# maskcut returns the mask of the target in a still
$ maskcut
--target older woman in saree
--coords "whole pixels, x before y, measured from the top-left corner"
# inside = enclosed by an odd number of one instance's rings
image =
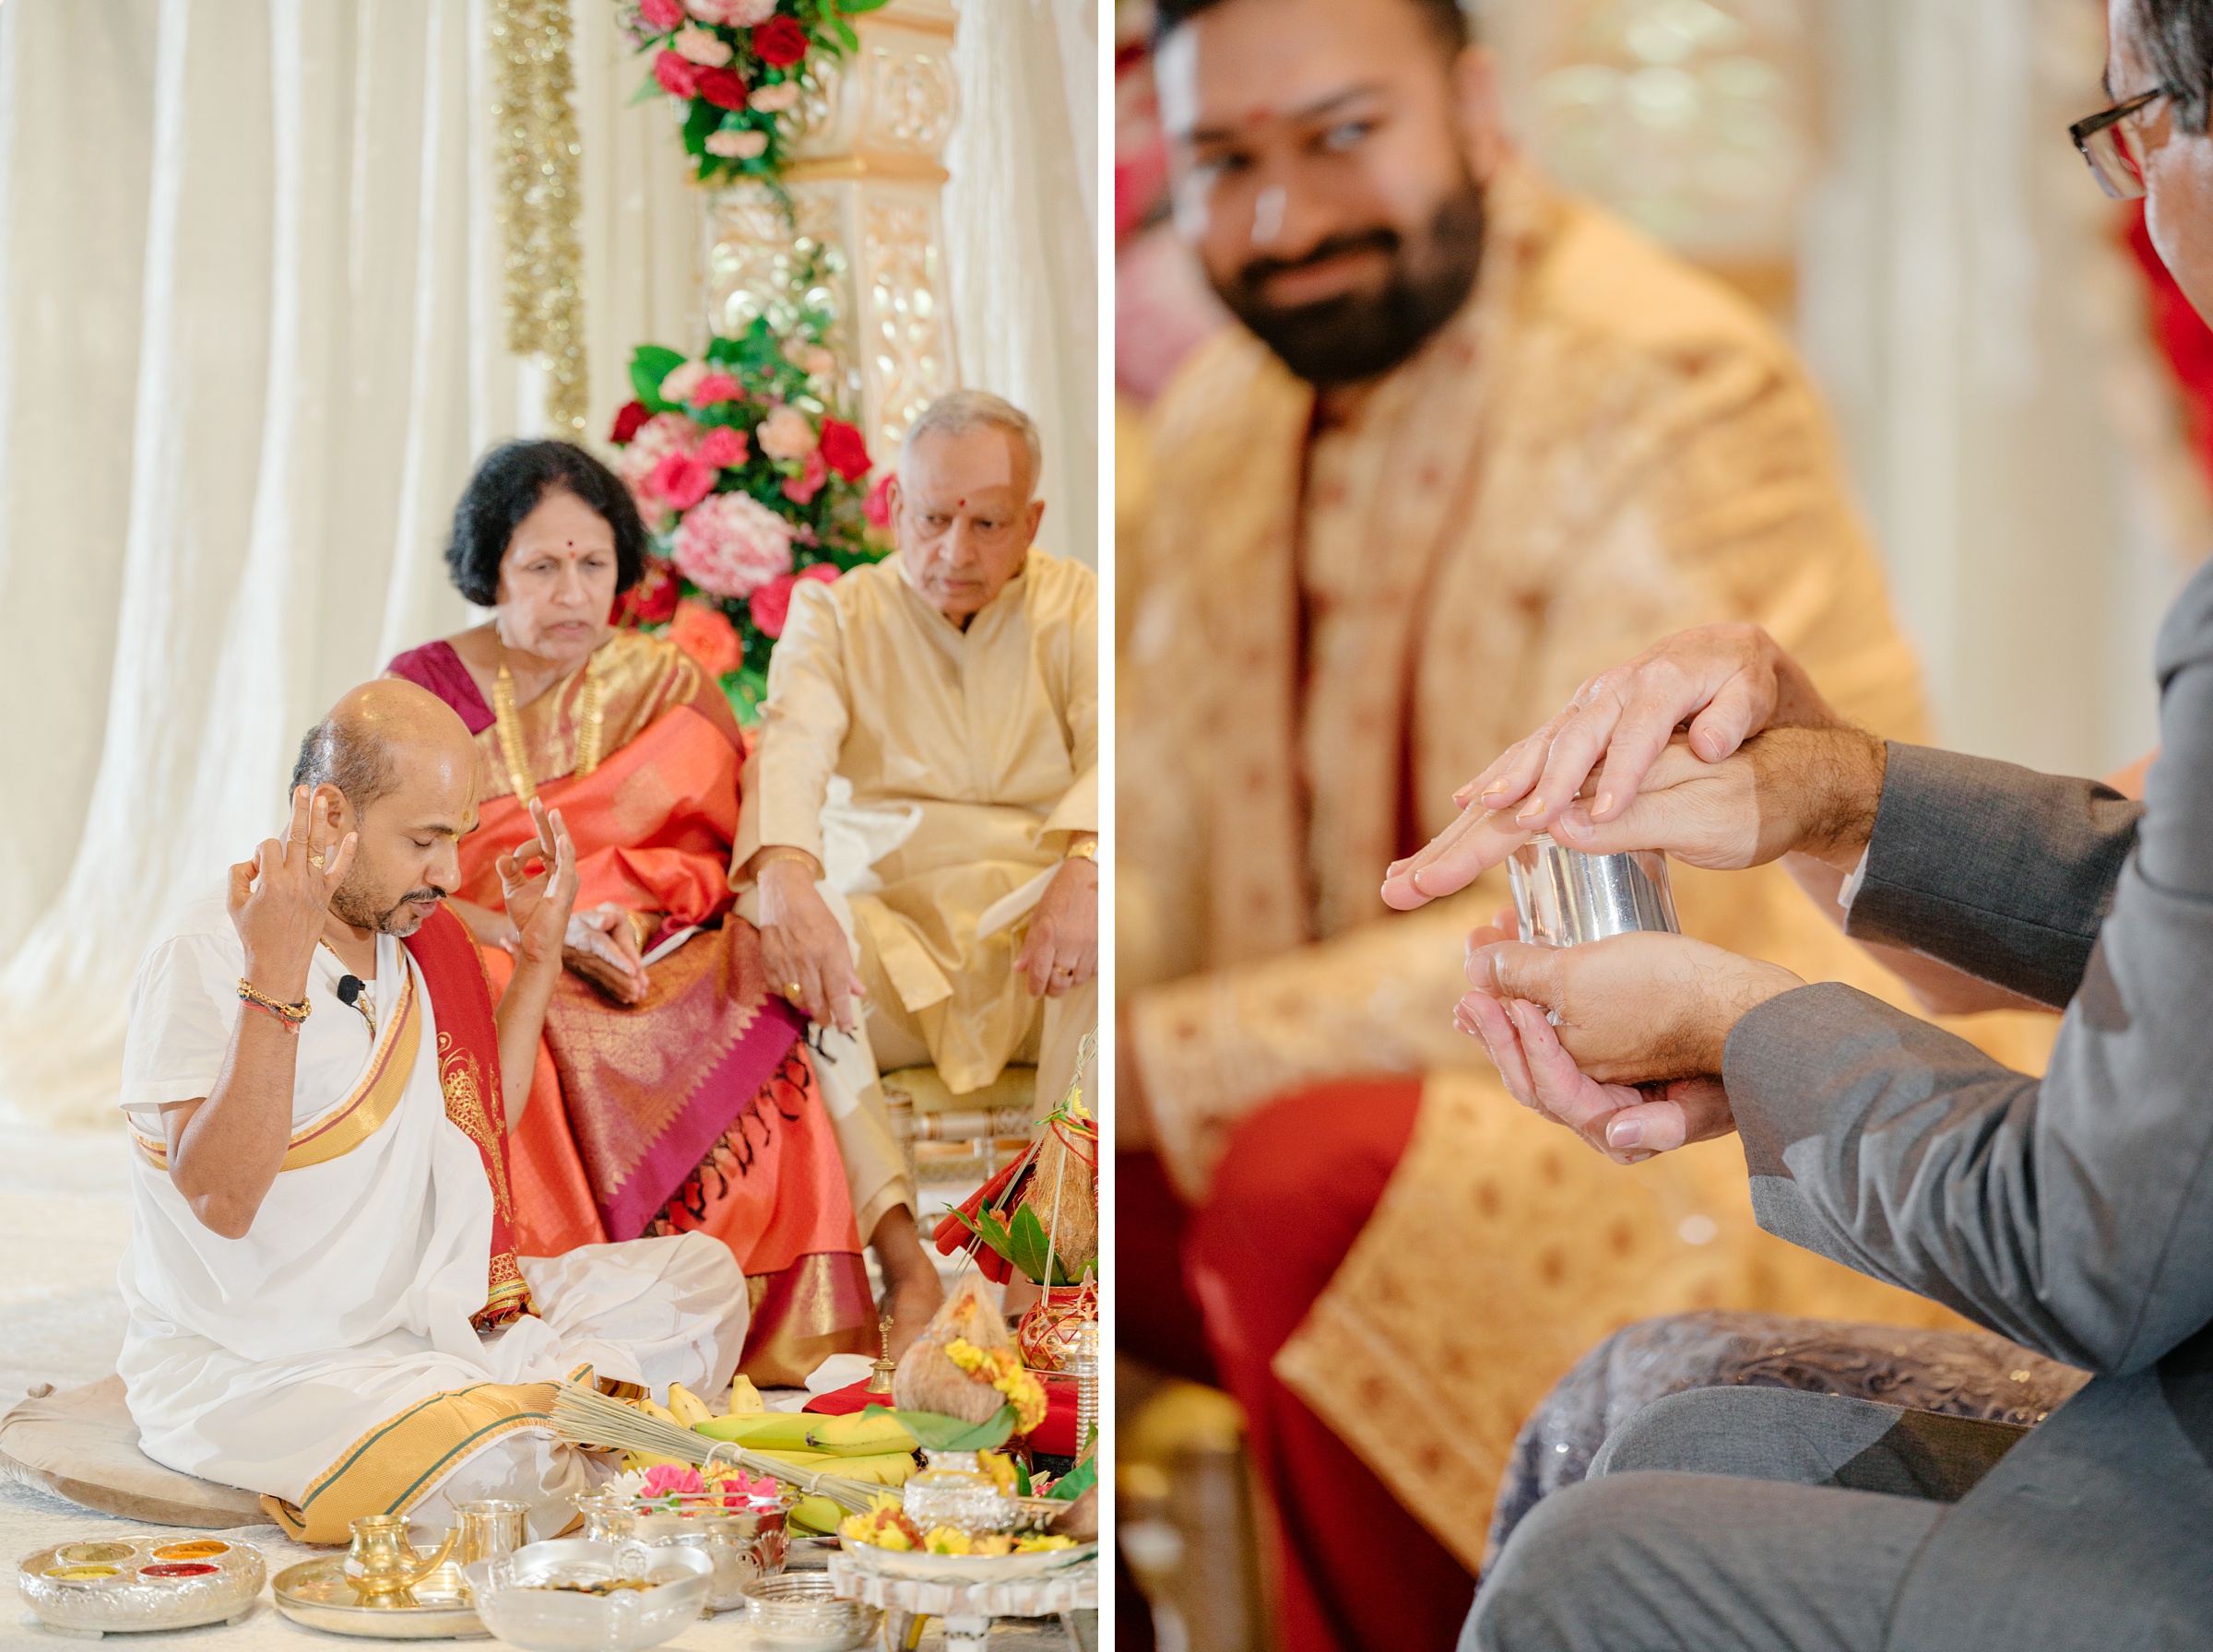
[[[494,449],[479,465],[456,509],[447,561],[461,595],[494,612],[490,622],[397,656],[387,670],[434,691],[465,719],[480,754],[479,827],[461,844],[461,885],[449,894],[476,935],[496,990],[512,967],[495,859],[528,834],[531,798],[562,808],[578,847],[582,879],[562,984],[548,1014],[531,1097],[512,1151],[520,1238],[528,1254],[553,1255],[591,1243],[698,1229],[728,1244],[748,1278],[753,1314],[740,1371],[761,1383],[797,1384],[832,1352],[875,1352],[878,1327],[838,1136],[799,1011],[770,989],[756,929],[729,910],[728,863],[738,819],[741,733],[717,682],[674,644],[609,625],[615,599],[645,572],[645,534],[624,485],[582,449],[554,441],[517,441]],[[936,1299],[910,1213],[900,1207],[880,1221],[874,1236],[903,1327]]]

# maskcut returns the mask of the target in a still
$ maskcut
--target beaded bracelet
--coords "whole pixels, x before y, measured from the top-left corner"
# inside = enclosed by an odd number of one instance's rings
[[[238,983],[238,996],[243,1002],[272,1015],[290,1032],[297,1032],[300,1024],[306,1021],[312,1012],[311,1002],[304,996],[297,1004],[287,1004],[270,997],[253,986],[247,979],[241,977]]]

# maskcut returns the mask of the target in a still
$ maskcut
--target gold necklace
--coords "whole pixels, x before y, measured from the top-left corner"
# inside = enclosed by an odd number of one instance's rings
[[[498,740],[513,793],[527,806],[537,795],[517,714],[514,686],[503,638],[500,666],[493,694],[493,710]],[[598,654],[597,648],[585,661],[579,704],[579,727],[574,773],[580,778],[590,775],[599,763],[603,717],[602,687],[598,673]]]

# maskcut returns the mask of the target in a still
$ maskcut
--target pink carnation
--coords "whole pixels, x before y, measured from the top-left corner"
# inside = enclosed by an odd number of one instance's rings
[[[734,54],[734,49],[728,41],[707,30],[687,24],[671,40],[672,48],[687,60],[704,67],[715,67],[728,65]]]
[[[725,159],[754,159],[765,152],[769,141],[767,133],[751,129],[716,130],[704,138],[704,148],[710,153]]]
[[[748,439],[745,432],[727,426],[712,429],[699,446],[696,455],[702,464],[718,469],[743,465],[748,455]]]
[[[704,407],[742,397],[743,391],[737,378],[726,372],[710,371],[698,380],[687,399],[694,406]]]
[[[692,15],[704,21],[749,29],[775,15],[777,0],[685,0],[685,6]]]
[[[659,386],[662,400],[680,405],[691,400],[698,384],[709,376],[711,370],[704,361],[685,361],[665,375]]]
[[[756,439],[763,453],[772,459],[792,461],[800,460],[815,451],[820,439],[813,424],[796,407],[785,405],[776,407],[758,428]]]
[[[712,495],[689,511],[677,533],[673,560],[680,570],[703,590],[716,596],[745,597],[791,568],[793,530],[790,522],[743,492],[732,491]]]
[[[782,112],[796,106],[801,95],[801,88],[797,81],[786,80],[763,85],[754,88],[749,97],[749,106],[755,111],[771,113]]]
[[[645,490],[676,511],[687,511],[698,503],[713,490],[716,471],[692,454],[670,454],[660,462],[646,480]]]
[[[643,20],[655,30],[665,32],[676,29],[682,23],[684,12],[678,0],[641,0],[640,12]]]
[[[629,486],[649,527],[657,532],[665,527],[670,513],[669,504],[651,490],[648,482],[664,460],[674,454],[692,454],[700,442],[700,426],[680,414],[664,413],[654,416],[636,430],[631,442],[621,451],[614,466],[619,476]]]
[[[706,1490],[697,1470],[692,1468],[662,1464],[647,1469],[643,1491],[649,1495],[659,1495],[673,1493],[701,1493]]]
[[[806,456],[800,477],[785,479],[780,486],[782,493],[793,502],[803,505],[811,502],[826,479],[830,466],[819,448]]]
[[[753,593],[749,601],[749,614],[755,627],[771,639],[780,638],[787,623],[789,608],[798,583],[802,580],[834,584],[840,575],[840,570],[833,564],[816,563],[791,574],[786,574],[766,584]]]
[[[655,80],[663,90],[673,96],[687,99],[693,97],[697,90],[699,69],[674,51],[663,50],[656,55],[652,70]]]

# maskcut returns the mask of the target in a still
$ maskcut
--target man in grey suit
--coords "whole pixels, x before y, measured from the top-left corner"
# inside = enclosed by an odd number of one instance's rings
[[[1402,906],[1453,891],[1538,828],[1594,852],[1658,847],[1708,867],[1747,866],[1782,857],[1846,908],[1848,930],[2066,1009],[2044,1080],[2007,1071],[1956,1038],[1844,986],[1814,984],[1682,938],[1641,935],[1553,952],[1477,931],[1462,1016],[1518,1095],[1625,1163],[1733,1129],[1741,1135],[1761,1223],[1794,1242],[1928,1296],[2097,1377],[2032,1433],[1810,1394],[1734,1388],[1682,1393],[1642,1412],[1610,1439],[1590,1480],[1539,1504],[1485,1580],[1462,1644],[1494,1648],[2053,1648],[2213,1646],[2213,566],[2177,600],[2159,643],[2163,747],[2140,808],[2103,786],[1876,740],[1835,723],[1788,659],[1744,627],[1687,633],[1589,686],[1574,705],[1473,784],[1479,808],[1389,879],[1385,898]],[[2077,133],[2107,184],[2148,194],[2154,240],[2201,313],[2213,312],[2213,2],[2112,0],[2114,110]]]

